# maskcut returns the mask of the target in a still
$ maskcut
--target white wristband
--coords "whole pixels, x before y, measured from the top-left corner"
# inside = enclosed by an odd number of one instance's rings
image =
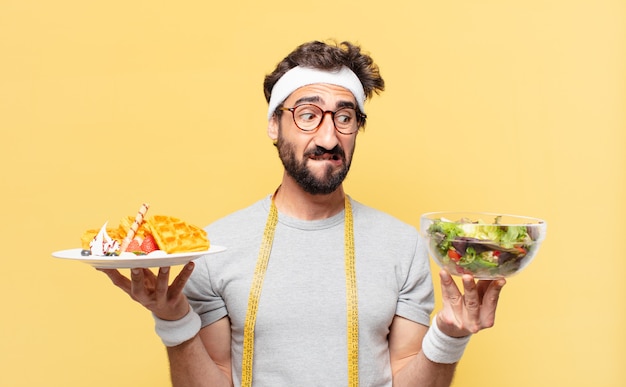
[[[163,320],[152,314],[155,321],[155,330],[165,346],[170,347],[179,345],[193,338],[200,331],[201,325],[201,320],[198,314],[191,308],[190,308],[189,312],[181,319],[173,321]]]
[[[422,350],[425,356],[430,360],[437,363],[452,364],[458,362],[461,358],[470,339],[471,335],[459,338],[451,337],[442,332],[437,325],[436,315],[424,338],[422,344]]]

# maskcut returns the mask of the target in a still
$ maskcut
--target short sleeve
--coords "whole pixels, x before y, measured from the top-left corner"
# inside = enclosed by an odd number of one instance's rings
[[[222,297],[213,288],[206,259],[200,259],[196,261],[196,267],[184,289],[184,293],[187,297],[192,308],[200,315],[203,327],[211,324],[226,316],[227,312],[226,305]]]
[[[428,253],[424,239],[418,235],[414,256],[407,273],[405,282],[400,289],[396,311],[397,315],[426,326],[430,325],[430,316],[434,308],[434,293],[429,260]]]

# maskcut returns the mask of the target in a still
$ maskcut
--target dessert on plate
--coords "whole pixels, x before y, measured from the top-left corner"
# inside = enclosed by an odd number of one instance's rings
[[[82,254],[96,256],[128,256],[147,255],[156,251],[160,251],[169,254],[189,252],[207,251],[210,246],[206,231],[199,227],[172,216],[166,215],[154,215],[146,217],[149,205],[144,203],[135,217],[129,216],[122,218],[118,227],[110,227],[107,222],[99,229],[92,229],[85,231],[81,237]]]

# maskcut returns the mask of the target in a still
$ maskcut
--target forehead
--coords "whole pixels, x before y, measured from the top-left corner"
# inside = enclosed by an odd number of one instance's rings
[[[320,104],[336,106],[350,103],[356,106],[356,100],[353,94],[346,88],[340,86],[329,84],[322,84],[320,83],[303,86],[297,89],[284,100],[284,105],[289,106],[297,103],[306,102],[315,102]]]

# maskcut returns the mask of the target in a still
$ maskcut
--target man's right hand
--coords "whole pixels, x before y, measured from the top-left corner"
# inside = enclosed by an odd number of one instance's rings
[[[186,297],[183,293],[183,289],[194,268],[194,263],[189,261],[169,286],[169,279],[170,267],[160,267],[157,276],[150,269],[142,268],[137,268],[131,269],[131,279],[127,278],[116,269],[97,269],[103,272],[110,278],[114,285],[126,292],[131,298],[139,303],[149,310],[157,317],[163,320],[178,320],[184,317],[189,311],[190,306]]]

